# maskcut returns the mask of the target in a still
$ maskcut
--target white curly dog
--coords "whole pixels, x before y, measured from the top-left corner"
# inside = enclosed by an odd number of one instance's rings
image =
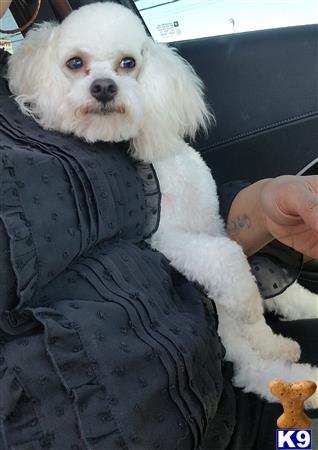
[[[276,401],[269,391],[268,384],[272,379],[281,378],[291,381],[307,379],[317,381],[317,369],[307,364],[295,364],[300,355],[299,345],[290,339],[274,334],[265,322],[263,315],[263,302],[241,247],[227,237],[220,215],[215,183],[208,168],[199,154],[184,141],[185,137],[193,138],[200,127],[206,129],[212,119],[204,100],[202,83],[189,64],[172,49],[155,42],[148,36],[139,18],[128,9],[115,3],[108,2],[87,5],[72,13],[60,24],[43,24],[31,31],[11,59],[9,65],[9,84],[23,113],[30,115],[44,128],[77,135],[89,142],[99,141],[116,142],[129,140],[132,157],[154,164],[162,191],[161,217],[159,229],[151,239],[152,246],[165,254],[173,266],[189,279],[199,283],[216,303],[219,317],[219,333],[227,351],[226,358],[234,363],[235,371],[233,383],[270,401]],[[295,284],[281,295],[266,303],[273,311],[289,319],[318,317],[318,297]],[[306,407],[317,407],[318,399],[317,395],[308,400]]]

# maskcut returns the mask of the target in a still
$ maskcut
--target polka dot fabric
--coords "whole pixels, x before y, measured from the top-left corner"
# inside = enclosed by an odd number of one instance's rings
[[[161,254],[152,250],[143,240],[157,228],[160,212],[160,193],[157,179],[150,165],[134,163],[127,155],[125,146],[99,144],[89,145],[75,138],[41,130],[34,122],[22,116],[11,99],[2,97],[0,108],[0,166],[1,194],[0,227],[1,263],[11,267],[0,272],[1,307],[0,338],[0,448],[4,450],[195,450],[205,450],[205,436],[217,436],[220,426],[224,432],[213,450],[224,450],[231,437],[235,420],[235,396],[228,381],[231,375],[230,366],[223,361],[224,351],[217,333],[217,317],[213,304],[194,286],[173,270]]]
[[[93,246],[106,239],[125,239],[132,242],[138,242],[155,230],[159,221],[160,193],[154,171],[150,165],[135,164],[126,156],[124,148],[97,145],[91,146],[73,138],[64,140],[56,133],[45,133],[32,122],[24,120],[11,100],[8,100],[1,118],[0,128],[3,133],[1,140],[1,218],[10,240],[10,250],[13,257],[13,266],[17,282],[17,295],[19,302],[16,307],[17,314],[22,308],[25,302],[30,303],[41,286],[46,284]]]

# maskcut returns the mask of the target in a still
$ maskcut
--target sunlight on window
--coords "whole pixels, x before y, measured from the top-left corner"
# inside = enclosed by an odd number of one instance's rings
[[[203,37],[274,28],[311,24],[318,22],[318,0],[312,0],[193,0],[136,0],[135,2],[144,20],[153,36],[156,40],[165,42]]]
[[[0,33],[0,48],[3,48],[11,54],[23,39],[23,35],[19,32],[13,35],[11,34],[6,34]],[[9,9],[4,16],[4,17],[0,19],[0,28],[4,30],[13,29],[17,28],[17,25]]]

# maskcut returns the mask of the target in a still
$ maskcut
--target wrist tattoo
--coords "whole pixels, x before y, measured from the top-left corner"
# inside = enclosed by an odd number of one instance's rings
[[[246,214],[244,214],[239,216],[233,221],[229,221],[227,224],[227,231],[230,236],[236,236],[243,230],[247,230],[251,228],[251,221],[250,217]]]

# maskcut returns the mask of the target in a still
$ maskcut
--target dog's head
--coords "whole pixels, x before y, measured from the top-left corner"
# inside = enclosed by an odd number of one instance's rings
[[[189,64],[172,49],[154,42],[147,34],[139,18],[128,9],[112,2],[87,5],[73,12],[60,24],[43,24],[29,32],[26,38],[10,60],[8,73],[10,86],[23,112],[32,116],[45,128],[74,134],[91,142],[100,140],[118,142],[130,139],[135,157],[150,161],[167,155],[178,148],[180,140],[186,136],[193,137],[200,126],[205,128],[211,116],[203,100],[202,83]]]

